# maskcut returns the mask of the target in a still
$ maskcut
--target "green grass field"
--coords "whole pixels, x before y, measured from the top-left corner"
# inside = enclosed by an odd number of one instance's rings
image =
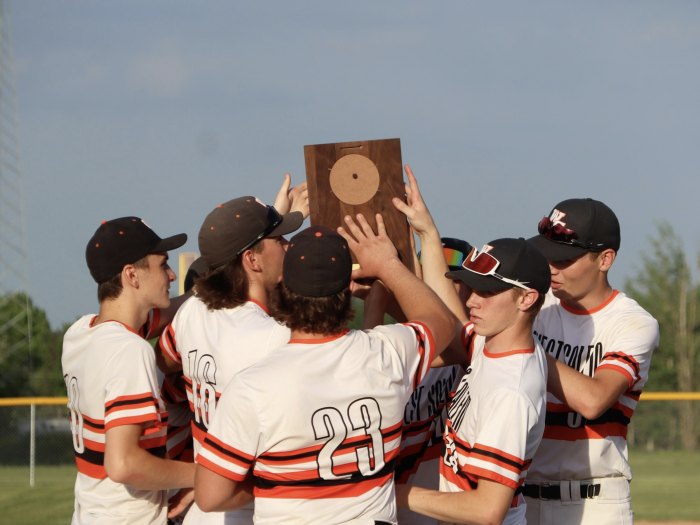
[[[700,520],[700,500],[697,496],[700,467],[700,452],[690,454],[678,451],[670,452],[632,452],[631,459],[634,471],[634,480],[632,485],[633,503],[636,519],[659,521],[682,520]],[[29,469],[24,467],[0,467],[0,522],[16,525],[69,525],[72,512],[75,470],[73,466],[37,467],[34,489],[29,488]]]
[[[698,484],[700,477],[700,452],[689,453],[680,451],[648,452],[633,451],[630,455],[630,460],[633,470],[632,493],[633,508],[637,519],[662,521],[679,520],[694,520],[700,523],[700,502]]]

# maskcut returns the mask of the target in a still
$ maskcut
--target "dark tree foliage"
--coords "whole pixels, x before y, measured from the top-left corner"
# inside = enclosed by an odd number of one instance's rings
[[[660,344],[653,357],[646,391],[670,391],[689,392],[696,391],[700,385],[700,360],[698,331],[700,327],[697,309],[700,298],[700,288],[694,281],[680,240],[668,223],[657,224],[657,231],[649,240],[649,248],[641,252],[641,266],[636,276],[626,281],[626,292],[635,299],[659,321],[661,336]],[[700,412],[697,402],[688,401],[668,402],[641,401],[634,419],[634,439],[637,444],[649,447],[674,448],[681,446],[689,451],[697,448],[699,427],[697,423]]]
[[[43,310],[34,305],[33,300],[23,293],[0,296],[0,397],[45,396],[65,396],[65,387],[62,378],[60,360],[63,334],[67,326],[61,327],[58,331],[53,331]]]

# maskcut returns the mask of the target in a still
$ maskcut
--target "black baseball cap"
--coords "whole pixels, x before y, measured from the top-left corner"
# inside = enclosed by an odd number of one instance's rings
[[[534,289],[544,295],[550,287],[551,276],[548,263],[543,254],[523,238],[503,238],[489,242],[479,251],[473,248],[462,264],[462,269],[445,273],[448,278],[461,281],[474,290],[485,292],[497,292],[516,287],[527,289]]]
[[[207,215],[199,231],[198,242],[201,255],[210,269],[217,268],[233,260],[245,251],[264,238],[281,236],[297,230],[301,225],[304,219],[301,212],[294,212],[284,215],[279,214],[275,208],[264,203],[255,197],[251,196],[245,196],[230,200],[219,205]]]
[[[336,232],[324,226],[311,226],[295,235],[290,241],[284,261],[283,268],[283,281],[286,287],[293,292],[306,297],[327,297],[335,294],[348,287],[351,279],[352,263],[352,258],[347,242]]]
[[[119,273],[125,265],[134,263],[149,254],[169,251],[181,247],[187,240],[187,235],[183,233],[162,239],[147,225],[140,218],[133,216],[128,216],[102,222],[88,243],[86,249],[86,259],[89,270],[94,280],[99,284],[109,280]]]
[[[549,215],[542,218],[538,225],[539,235],[533,237],[528,240],[541,251],[549,261],[556,262],[574,259],[588,252],[599,252],[609,248],[619,251],[621,237],[619,222],[613,211],[606,205],[600,201],[589,198],[576,198],[562,201],[553,208]]]

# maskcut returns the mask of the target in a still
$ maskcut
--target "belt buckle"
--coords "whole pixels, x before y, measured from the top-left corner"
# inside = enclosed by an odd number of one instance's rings
[[[593,499],[597,496],[596,491],[597,485],[592,483],[591,483],[586,486],[586,497],[589,499]]]
[[[552,485],[551,484],[547,482],[537,485],[538,487],[538,499],[543,500],[549,500],[549,498],[545,497],[542,493],[542,489],[544,488],[548,488]]]

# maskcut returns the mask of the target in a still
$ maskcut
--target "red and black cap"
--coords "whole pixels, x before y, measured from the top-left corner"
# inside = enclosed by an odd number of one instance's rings
[[[198,238],[199,248],[202,257],[210,269],[217,268],[233,260],[245,251],[264,238],[281,236],[297,230],[303,222],[303,216],[301,212],[294,212],[284,215],[279,214],[275,208],[265,204],[255,197],[251,196],[245,196],[231,200],[219,205],[207,215],[200,229]]]
[[[528,240],[541,251],[549,261],[558,262],[577,258],[587,252],[599,252],[609,248],[619,251],[621,237],[619,221],[613,211],[606,205],[600,201],[589,198],[577,198],[562,201],[553,208],[549,215],[542,218],[538,225],[539,235],[533,237]]]
[[[179,248],[187,242],[187,235],[183,233],[162,239],[138,217],[129,216],[102,222],[88,243],[86,249],[86,259],[88,267],[93,278],[98,284],[108,281],[120,272],[125,265],[134,263],[149,254],[165,252]]]
[[[550,286],[551,277],[549,265],[543,254],[523,238],[502,238],[490,242],[479,250],[473,249],[462,262],[462,269],[445,273],[448,278],[464,282],[471,289],[483,292],[497,292],[516,287],[524,289],[534,289],[541,294],[545,294]]]
[[[283,281],[286,287],[293,292],[306,297],[326,297],[334,295],[349,286],[352,269],[352,259],[347,242],[333,230],[323,226],[311,226],[294,236],[289,243],[283,266]]]

